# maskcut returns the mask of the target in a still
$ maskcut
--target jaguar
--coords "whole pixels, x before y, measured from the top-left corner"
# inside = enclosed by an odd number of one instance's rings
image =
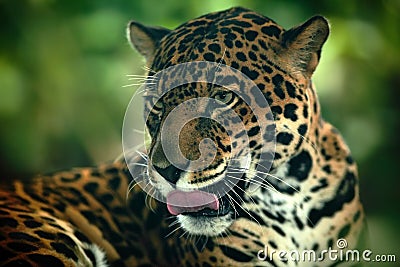
[[[300,259],[294,260],[271,251],[313,251],[318,255],[330,248],[353,249],[358,246],[364,227],[364,211],[360,200],[357,167],[345,142],[337,129],[322,119],[320,106],[311,78],[319,62],[322,48],[330,32],[328,21],[323,16],[314,16],[302,24],[286,30],[271,19],[245,8],[235,7],[226,10],[207,14],[187,22],[172,30],[161,27],[147,26],[135,21],[128,23],[127,35],[129,42],[145,59],[148,72],[145,77],[143,93],[146,130],[148,137],[145,148],[127,152],[123,158],[94,167],[79,168],[48,174],[41,174],[31,179],[2,183],[0,193],[0,266],[281,266],[336,266],[347,262],[325,260],[309,262]],[[178,128],[178,136],[162,135]],[[185,103],[178,116],[168,119]],[[190,112],[199,113],[184,121]],[[346,241],[344,246],[337,240]]]

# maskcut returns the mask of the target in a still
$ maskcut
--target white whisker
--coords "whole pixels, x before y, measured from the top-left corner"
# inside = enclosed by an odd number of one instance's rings
[[[171,236],[173,234],[183,228],[181,227],[183,226],[179,226],[177,227],[165,236],[165,238],[167,238]],[[183,234],[179,237],[182,237],[185,233],[184,231]]]
[[[252,196],[249,194],[243,189],[237,186],[237,187],[234,188],[236,188],[243,192],[246,196],[248,196],[251,202],[255,205],[256,205],[256,204]],[[227,177],[232,178],[236,179],[235,178],[237,177],[231,176],[227,174]],[[234,186],[236,185],[232,182],[232,181],[228,181]],[[244,179],[243,180],[244,182]]]
[[[123,88],[135,86],[140,86],[144,83],[134,83],[130,84],[124,85],[122,86]]]
[[[263,182],[260,181],[255,180],[251,179],[248,180],[236,177],[237,176],[231,176],[231,178],[236,178],[234,179],[240,180],[254,184],[258,185],[266,189],[273,189],[274,192],[282,194],[282,193],[277,190],[269,181],[264,179],[255,172],[256,173],[252,173],[254,176],[258,178],[263,180]],[[237,172],[231,172],[231,171],[227,173],[235,174]],[[262,183],[264,182],[268,184],[266,185],[265,185]],[[249,169],[248,172],[251,172]]]

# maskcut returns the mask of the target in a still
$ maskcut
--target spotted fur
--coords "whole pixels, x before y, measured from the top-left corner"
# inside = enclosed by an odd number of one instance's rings
[[[151,140],[147,156],[139,160],[127,157],[128,166],[123,160],[93,168],[75,169],[1,186],[0,194],[0,266],[150,266],[309,266],[310,263],[281,262],[276,258],[261,261],[256,255],[266,247],[277,250],[311,249],[319,252],[335,245],[336,239],[345,238],[350,249],[356,247],[362,228],[364,216],[359,197],[357,169],[348,148],[337,130],[322,119],[319,104],[310,78],[318,64],[322,47],[329,34],[329,27],[325,18],[317,16],[294,28],[285,30],[271,19],[242,8],[232,8],[224,11],[208,14],[185,23],[173,30],[146,26],[133,21],[128,26],[128,37],[133,46],[144,56],[150,71],[147,76],[151,79],[157,72],[181,63],[199,61],[208,61],[227,65],[243,73],[255,83],[268,102],[272,114],[263,124],[253,113],[248,104],[236,94],[222,88],[200,83],[179,86],[160,97],[159,92],[161,86],[179,79],[175,72],[170,73],[146,91],[145,110],[150,114],[146,123]],[[245,134],[249,136],[251,151],[251,165],[243,167],[246,172],[228,194],[220,199],[217,210],[206,209],[180,213],[171,217],[165,204],[148,197],[139,185],[131,186],[136,176],[144,175],[154,190],[165,197],[178,187],[192,189],[215,182],[223,176],[223,170],[238,143],[230,142],[229,133],[210,119],[198,118],[185,125],[180,133],[179,146],[186,159],[195,160],[201,156],[198,146],[207,137],[216,144],[217,154],[210,167],[200,171],[190,172],[173,167],[163,151],[160,140],[160,129],[170,111],[184,101],[200,97],[215,98],[236,111],[245,126]],[[253,180],[258,175],[256,168],[261,165],[260,139],[276,139],[276,146],[271,168],[262,183],[255,187]],[[263,131],[274,134],[269,137],[259,137]],[[314,265],[328,266],[334,262],[321,262]],[[161,98],[155,103],[156,96]]]

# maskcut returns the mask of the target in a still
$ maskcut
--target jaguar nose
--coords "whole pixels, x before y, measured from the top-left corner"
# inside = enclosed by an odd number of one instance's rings
[[[158,166],[154,165],[154,166],[158,173],[164,177],[165,179],[171,183],[176,184],[176,183],[179,179],[181,174],[183,171],[172,164],[165,168],[156,167]]]

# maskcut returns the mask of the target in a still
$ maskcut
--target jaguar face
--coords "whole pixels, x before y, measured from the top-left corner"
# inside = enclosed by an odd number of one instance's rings
[[[256,99],[245,90],[251,87],[251,81],[247,77],[248,87],[245,79],[241,88],[235,88],[236,84],[230,90],[219,85],[201,82],[186,84],[170,90],[156,102],[152,101],[153,96],[146,96],[148,105],[149,115],[147,121],[147,128],[151,138],[148,167],[149,181],[165,199],[169,211],[172,215],[176,215],[183,228],[193,234],[217,235],[224,232],[238,215],[245,191],[249,187],[251,178],[263,147],[260,143],[261,135],[260,121],[273,126],[273,119],[267,102],[259,101],[264,104],[263,108],[257,105],[258,117],[253,109],[242,98]],[[206,78],[215,68],[216,63],[204,68],[195,62],[187,65],[194,68],[198,76]],[[220,65],[214,76],[219,76],[221,80],[230,76],[232,69]],[[267,154],[271,160],[274,147],[272,145]],[[272,127],[269,138],[273,141],[274,132]],[[258,97],[264,97],[260,91]],[[182,154],[181,158],[176,156]]]
[[[214,236],[224,233],[234,221],[247,213],[247,206],[257,194],[262,194],[270,184],[280,187],[282,183],[271,178],[268,172],[278,172],[283,169],[315,126],[318,110],[315,96],[312,92],[310,78],[318,62],[322,45],[328,36],[329,28],[325,18],[315,16],[303,24],[287,31],[273,21],[256,13],[240,8],[208,14],[190,21],[172,30],[145,26],[136,22],[130,22],[128,29],[128,37],[135,48],[145,57],[149,68],[147,88],[145,92],[145,103],[146,125],[151,141],[148,149],[147,172],[149,183],[165,201],[169,212],[177,218],[183,228],[191,234]],[[244,76],[232,75],[231,69],[236,70]],[[189,62],[191,67],[178,67]],[[210,68],[206,62],[215,63]]]

